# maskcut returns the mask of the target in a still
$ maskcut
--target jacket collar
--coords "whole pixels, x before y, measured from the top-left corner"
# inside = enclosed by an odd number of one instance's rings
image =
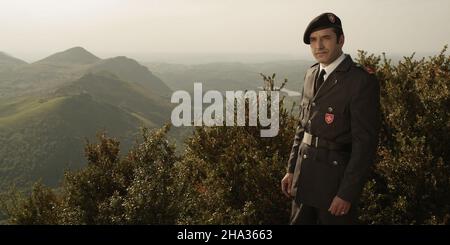
[[[331,74],[329,74],[327,78],[319,89],[314,96],[313,99],[316,99],[327,93],[327,92],[339,82],[337,78],[336,79],[336,74],[350,70],[351,66],[354,64],[352,59],[350,55],[346,55],[345,59],[337,66]],[[316,77],[319,70],[320,70],[320,66],[316,65],[312,73],[312,77],[314,78]],[[314,85],[314,81],[313,79],[313,83]],[[314,87],[313,85],[312,90]]]

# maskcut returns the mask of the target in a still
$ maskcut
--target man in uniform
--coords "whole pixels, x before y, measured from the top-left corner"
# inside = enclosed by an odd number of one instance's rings
[[[377,145],[380,118],[379,105],[379,84],[374,75],[352,61],[351,57],[343,53],[344,36],[341,21],[334,13],[324,13],[312,20],[305,31],[303,39],[305,44],[309,44],[313,55],[318,63],[312,66],[306,73],[301,102],[300,121],[297,128],[288,165],[287,173],[281,182],[282,190],[287,196],[293,198],[291,219],[289,224],[353,224],[357,221],[356,206],[375,156]]]

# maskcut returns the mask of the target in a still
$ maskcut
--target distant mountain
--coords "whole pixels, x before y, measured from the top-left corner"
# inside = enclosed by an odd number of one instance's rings
[[[60,180],[65,169],[77,169],[85,164],[83,150],[85,137],[93,140],[96,133],[101,130],[106,130],[110,136],[118,138],[121,142],[123,150],[127,149],[139,131],[139,127],[143,125],[150,127],[159,126],[170,118],[171,105],[162,101],[151,91],[139,84],[127,82],[118,79],[115,75],[104,72],[100,74],[87,74],[75,81],[69,83],[45,97],[35,97],[17,98],[6,103],[0,103],[0,188],[17,180],[19,185],[24,185],[41,178],[43,182],[53,186],[57,184]]]
[[[8,98],[33,94],[38,93],[42,95],[54,90],[61,86],[71,81],[78,79],[89,72],[107,71],[116,75],[122,80],[142,84],[167,100],[171,93],[169,87],[150,71],[131,58],[119,57],[102,60],[79,46],[52,55],[35,63],[23,65],[14,70],[0,71],[0,98]]]
[[[124,81],[114,74],[102,70],[101,72],[89,73],[79,79],[60,88],[55,93],[55,95],[62,96],[82,94],[90,94],[95,100],[110,104],[122,109],[127,112],[137,117],[145,122],[147,126],[159,126],[166,122],[170,117],[170,113],[172,106],[169,100],[162,100],[160,94],[152,90],[152,87],[132,82]]]
[[[0,53],[0,71],[22,65],[26,65],[27,63],[27,62],[11,56],[5,53],[1,52]]]
[[[133,82],[144,85],[150,87],[152,91],[161,95],[167,96],[171,93],[171,89],[148,69],[148,68],[140,64],[136,61],[132,59],[123,56],[119,56],[114,58],[106,59],[99,62],[89,69],[91,71],[107,71],[112,73],[116,75],[121,79],[126,81]]]
[[[80,46],[55,54],[32,64],[20,62],[9,56],[1,55],[0,59],[17,64],[13,69],[0,70],[0,190],[14,182],[23,187],[39,179],[48,184],[54,186],[61,180],[64,170],[78,168],[85,164],[83,151],[86,138],[93,139],[98,131],[106,130],[109,135],[119,139],[123,150],[127,149],[136,138],[140,126],[146,126],[150,128],[159,127],[170,120],[170,114],[173,106],[170,102],[171,89],[147,68],[130,58],[118,57],[102,60]],[[177,137],[185,131],[173,130]]]
[[[285,61],[257,63],[218,62],[214,63],[191,65],[156,63],[146,63],[145,65],[155,72],[155,74],[166,82],[171,89],[176,90],[182,89],[183,90],[192,91],[194,82],[202,82],[204,90],[209,90],[213,89],[221,91],[232,90],[236,90],[255,89],[263,85],[263,81],[260,73],[267,75],[277,74],[276,78],[281,81],[288,78],[287,88],[294,91],[301,91],[301,87],[306,70],[313,64],[309,61],[297,60]]]
[[[34,63],[43,64],[47,63],[54,64],[76,64],[81,65],[92,64],[100,60],[101,59],[91,53],[85,49],[81,47],[75,47],[70,49],[54,54],[36,62]]]
[[[312,61],[300,60],[290,60],[286,61],[276,61],[260,63],[217,62],[213,63],[191,65],[159,63],[146,63],[147,67],[154,71],[157,76],[164,80],[172,90],[186,90],[193,94],[193,83],[200,82],[203,86],[203,91],[210,90],[226,91],[247,90],[258,90],[265,85],[260,73],[271,76],[273,73],[277,73],[275,79],[278,83],[276,85],[281,85],[285,78],[289,80],[284,89],[288,89],[282,91],[281,96],[286,96],[284,106],[290,110],[294,104],[295,106],[293,110],[294,114],[298,112],[299,96],[301,93],[301,89],[306,70],[313,64]]]

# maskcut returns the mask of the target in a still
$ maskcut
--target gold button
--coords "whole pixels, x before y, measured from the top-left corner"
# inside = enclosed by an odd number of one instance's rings
[[[334,164],[332,165],[336,165],[334,166],[338,165],[338,162],[336,161],[331,162]]]

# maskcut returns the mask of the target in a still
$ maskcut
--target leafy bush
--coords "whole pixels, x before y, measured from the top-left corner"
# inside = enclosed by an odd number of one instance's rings
[[[373,177],[366,186],[362,200],[361,220],[366,223],[385,224],[449,224],[450,212],[450,168],[449,164],[450,156],[450,71],[450,56],[445,56],[446,46],[439,55],[426,59],[414,60],[414,55],[406,57],[395,66],[383,56],[382,63],[380,57],[370,56],[363,52],[360,53],[360,63],[376,70],[376,74],[381,83],[382,130],[378,152],[379,162],[376,166]]]
[[[9,222],[17,224],[173,224],[177,216],[176,205],[176,200],[174,200],[172,170],[177,158],[174,153],[175,147],[168,142],[165,136],[170,127],[166,126],[150,133],[147,129],[142,130],[143,142],[137,143],[123,159],[119,157],[119,142],[102,134],[98,135],[98,144],[87,143],[85,151],[87,166],[80,170],[66,173],[61,186],[57,191],[53,191],[40,185],[36,185],[30,197],[26,198],[15,191],[3,200],[3,209],[9,216]]]

